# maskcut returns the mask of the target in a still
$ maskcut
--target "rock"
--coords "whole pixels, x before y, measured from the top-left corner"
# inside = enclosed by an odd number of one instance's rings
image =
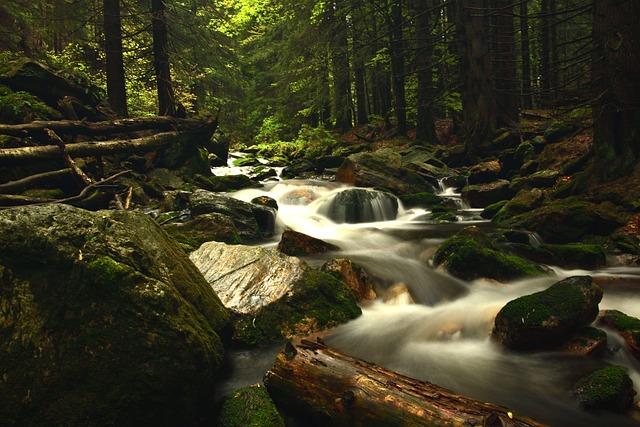
[[[383,301],[387,304],[392,305],[406,305],[415,303],[414,299],[405,283],[396,283],[391,286],[385,293],[383,297]]]
[[[598,304],[602,298],[603,293],[601,288],[593,282],[590,276],[574,276],[556,283],[546,290],[515,299],[502,308],[496,317],[492,337],[506,347],[516,350],[535,350],[551,348],[564,342],[581,327],[588,325],[595,319],[598,313]]]
[[[460,175],[452,175],[446,177],[442,179],[442,183],[445,188],[461,189],[467,185],[468,185],[467,177]]]
[[[510,200],[493,216],[492,221],[495,223],[499,224],[506,219],[522,213],[528,212],[542,205],[545,196],[542,190],[536,188],[529,190],[521,190],[515,197]]]
[[[471,185],[463,188],[462,193],[463,199],[467,201],[471,207],[481,208],[486,207],[499,201],[508,199],[513,196],[513,192],[509,189],[509,181],[505,180],[499,180],[486,184]]]
[[[299,189],[291,190],[283,195],[280,199],[282,204],[295,205],[307,205],[316,200],[321,196],[319,194],[307,188],[301,188]]]
[[[625,223],[625,218],[617,212],[615,206],[609,203],[596,204],[580,200],[576,198],[566,198],[568,199],[555,200],[544,203],[541,207],[503,220],[499,225],[512,228],[521,228],[536,232],[546,241],[552,243],[566,243],[579,241],[586,235],[608,235],[618,227]]]
[[[180,190],[184,189],[186,184],[184,180],[171,170],[164,168],[156,168],[147,173],[148,181],[149,185],[154,186],[161,193],[165,191]]]
[[[611,366],[598,370],[579,380],[574,387],[574,392],[582,406],[588,409],[601,409],[622,412],[628,409],[633,404],[635,393],[632,381],[623,367],[617,366]]]
[[[405,208],[413,208],[415,207],[430,208],[434,206],[441,206],[446,204],[450,199],[438,196],[432,193],[426,192],[416,193],[403,195],[399,196],[399,198]]]
[[[223,243],[208,242],[191,254],[190,258],[203,274],[225,306],[237,313],[233,326],[233,337],[238,342],[252,345],[269,343],[335,326],[361,314],[350,289],[342,282],[331,275],[311,269],[300,259],[288,256],[272,249],[237,245],[232,247]]]
[[[304,256],[325,253],[339,250],[340,248],[334,245],[313,237],[288,229],[283,232],[283,233],[277,249],[284,254],[292,256]]]
[[[617,310],[603,310],[600,314],[597,321],[598,325],[612,329],[621,335],[624,339],[630,352],[638,359],[640,359],[640,319],[629,316]]]
[[[500,133],[490,144],[491,148],[498,150],[502,150],[506,148],[511,148],[515,147],[519,144],[520,140],[520,135],[519,135],[511,131],[507,130]]]
[[[471,185],[487,183],[492,182],[496,180],[500,174],[501,170],[501,166],[498,160],[492,160],[490,161],[484,162],[476,165],[469,169],[468,183]]]
[[[322,266],[321,270],[335,276],[344,282],[352,291],[358,302],[376,299],[373,281],[364,268],[348,259],[342,258],[337,258],[329,261]]]
[[[327,169],[338,168],[344,163],[345,157],[341,156],[327,155],[329,156],[321,156],[313,160],[316,169],[320,171]]]
[[[544,135],[545,140],[549,143],[553,143],[570,134],[576,131],[578,127],[574,125],[574,124],[556,121],[555,121],[545,130]]]
[[[435,192],[432,184],[418,173],[402,165],[402,159],[399,154],[388,150],[381,150],[374,153],[360,153],[349,156],[339,168],[336,175],[336,181],[360,187],[371,187],[390,191],[397,195],[421,192]]]
[[[441,222],[457,222],[458,220],[457,211],[448,207],[444,206],[433,206],[431,212],[427,217],[432,221],[440,223]]]
[[[264,181],[270,178],[277,177],[277,171],[270,167],[262,166],[258,166],[253,169],[250,175],[251,179],[257,181]]]
[[[204,190],[196,190],[189,197],[189,207],[193,216],[197,216],[212,213],[216,213],[224,215],[231,218],[238,232],[239,237],[244,241],[248,241],[257,239],[269,234],[272,230],[272,222],[276,220],[270,221],[265,217],[274,214],[272,210],[266,211],[266,207],[248,203],[226,196],[214,193]],[[260,224],[258,220],[260,217]]]
[[[591,270],[606,266],[606,256],[603,248],[599,245],[578,243],[558,244],[542,244],[538,246],[530,245],[527,241],[525,245],[510,245],[509,249],[513,252],[521,256],[536,262],[546,264],[559,266],[568,269],[587,269]]]
[[[205,176],[197,173],[194,178],[194,182],[201,187],[209,191],[218,192],[225,192],[236,191],[241,189],[255,187],[260,185],[253,181],[246,175]]]
[[[272,209],[276,211],[278,210],[278,204],[276,200],[270,197],[266,196],[260,196],[251,200],[251,204],[252,203],[256,205],[264,206]]]
[[[277,410],[265,388],[261,385],[256,384],[252,386],[243,388],[235,391],[224,402],[219,418],[219,427],[285,427],[284,420]]]
[[[261,164],[257,158],[248,156],[249,157],[241,157],[233,160],[233,165],[237,167],[253,166],[257,166]]]
[[[315,167],[313,163],[309,160],[304,159],[300,159],[294,161],[283,169],[281,173],[282,178],[288,179],[292,179],[298,177],[311,173],[315,171]]]
[[[188,221],[180,223],[171,223],[163,225],[164,230],[179,243],[183,245],[188,252],[195,250],[205,242],[216,241],[235,244],[241,243],[241,239],[235,226],[233,221],[230,217],[217,213],[211,213],[198,216]]]
[[[577,356],[586,356],[598,353],[606,349],[607,343],[607,336],[605,332],[599,329],[588,326],[580,329],[561,346],[558,350]]]
[[[554,186],[560,175],[558,171],[549,169],[545,169],[531,174],[525,177],[519,178],[515,178],[511,183],[510,188],[515,193],[523,189],[538,188],[548,188]]]
[[[492,204],[484,208],[484,209],[481,214],[481,217],[485,219],[492,219],[508,202],[508,200],[502,200],[500,201]]]
[[[328,197],[326,201],[317,209],[319,213],[338,223],[360,223],[393,220],[397,217],[398,209],[398,199],[391,194],[381,191],[357,188],[347,188]]]
[[[225,327],[229,314],[215,294],[181,249],[145,214],[125,211],[87,211],[59,204],[16,208],[0,212],[0,305],[2,309],[0,325],[0,365],[4,374],[0,385],[0,405],[3,415],[2,424],[39,426],[58,425],[195,425],[208,413],[215,379],[222,361],[223,347],[217,333]]]
[[[36,120],[59,120],[63,118],[59,112],[44,103],[38,98],[27,92],[19,91],[15,92],[5,86],[0,86],[0,123],[14,124],[27,123]],[[19,147],[23,145],[22,140],[18,138],[10,137],[2,135],[0,143],[0,148],[6,148]]]
[[[525,277],[529,277],[546,274],[545,270],[538,265],[516,255],[502,252],[493,244],[489,238],[476,227],[472,226],[464,229],[444,242],[438,249],[433,259],[435,267],[441,266],[452,275],[465,280],[472,280],[480,278],[488,278],[503,282]]]

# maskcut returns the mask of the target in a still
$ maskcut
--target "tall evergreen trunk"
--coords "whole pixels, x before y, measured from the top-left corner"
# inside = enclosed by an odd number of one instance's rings
[[[520,21],[521,43],[522,73],[522,107],[528,109],[532,108],[533,104],[531,90],[531,60],[529,40],[529,30],[528,13],[527,0],[520,0]]]
[[[516,44],[514,27],[513,6],[513,0],[492,0],[493,12],[493,59],[494,85],[496,92],[497,113],[496,122],[497,127],[510,126],[519,121],[519,92],[517,76]]]
[[[337,0],[332,4],[328,5],[329,22],[333,31],[332,44],[332,63],[333,85],[333,110],[336,128],[342,131],[346,131],[352,127],[351,102],[350,74],[349,65],[347,25],[344,4],[344,0]]]
[[[550,9],[549,4],[551,0],[541,0],[540,27],[540,31],[539,35],[540,39],[540,69],[541,91],[541,100],[544,105],[549,105],[551,97],[551,74],[550,39],[550,23],[551,19],[549,15]]]
[[[549,15],[548,19],[549,35],[549,49],[550,61],[549,76],[550,92],[549,96],[552,103],[556,101],[558,97],[558,92],[560,88],[559,75],[561,64],[560,65],[558,46],[557,48],[558,40],[557,34],[558,25],[556,17],[557,9],[557,4],[556,0],[549,0]]]
[[[406,135],[407,130],[406,111],[405,78],[403,31],[402,0],[391,0],[391,9],[390,18],[388,23],[389,29],[391,62],[393,93],[395,104],[395,113],[396,117],[398,134],[402,135]]]
[[[352,28],[353,50],[354,82],[355,86],[356,110],[356,123],[361,126],[368,123],[366,85],[365,62],[366,45],[362,39],[363,35],[363,14],[361,0],[352,0],[353,19]]]
[[[595,97],[593,108],[594,134],[594,166],[600,179],[607,180],[631,172],[640,160],[640,50],[640,27],[637,22],[640,15],[640,2],[633,0],[599,0],[594,3],[593,36],[594,46],[592,80]]]
[[[485,42],[485,18],[476,12],[482,7],[482,0],[456,1],[457,10],[456,31],[458,37],[460,58],[460,71],[462,82],[461,86],[463,110],[463,133],[467,155],[471,155],[476,147],[492,136],[496,128],[496,107],[495,92],[492,86],[490,60]]]
[[[161,115],[176,116],[176,111],[175,96],[171,78],[168,48],[168,32],[165,13],[166,9],[165,0],[151,0],[152,24],[154,64],[156,79],[159,113]]]
[[[120,117],[128,117],[124,67],[123,62],[122,33],[120,9],[120,0],[103,0],[103,7],[105,43],[106,67],[107,92],[109,103],[111,107]]]
[[[417,113],[416,140],[424,142],[437,143],[432,104],[433,100],[433,77],[432,62],[433,48],[432,40],[430,36],[430,11],[426,0],[413,0],[413,8],[415,24],[415,32],[416,46],[415,59],[416,73],[418,82],[417,95]]]

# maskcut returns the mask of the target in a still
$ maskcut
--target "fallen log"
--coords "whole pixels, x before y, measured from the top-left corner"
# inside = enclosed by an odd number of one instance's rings
[[[13,194],[20,193],[33,188],[58,188],[64,186],[64,183],[74,176],[72,170],[68,168],[40,173],[29,176],[16,180],[0,184],[0,193],[7,194]]]
[[[146,137],[134,139],[103,141],[96,141],[75,143],[66,145],[66,150],[69,156],[76,157],[88,157],[119,154],[126,154],[143,153],[156,150],[174,143],[179,143],[183,134],[179,132],[165,132]],[[6,166],[20,164],[20,163],[54,159],[60,159],[61,155],[60,147],[54,145],[43,146],[12,148],[0,149],[0,166]]]
[[[75,121],[71,120],[49,121],[35,121],[30,123],[14,125],[0,124],[0,134],[18,137],[33,137],[40,138],[44,136],[47,128],[60,135],[81,135],[94,136],[114,134],[123,134],[147,130],[153,130],[158,132],[167,131],[194,131],[211,129],[216,127],[216,120],[205,121],[196,119],[182,119],[166,116],[158,116],[156,117],[148,117],[124,119],[99,122]]]
[[[269,393],[278,406],[286,408],[315,421],[317,425],[360,426],[432,426],[436,425],[469,426],[543,426],[530,418],[514,414],[506,408],[465,397],[438,386],[407,377],[372,364],[343,354],[320,343],[303,340],[296,345],[290,344],[277,357],[273,368],[267,372],[264,380]]]

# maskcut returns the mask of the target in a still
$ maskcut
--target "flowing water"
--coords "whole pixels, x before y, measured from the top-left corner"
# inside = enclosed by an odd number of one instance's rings
[[[479,219],[477,210],[468,209],[452,188],[441,188],[441,195],[458,200],[460,222],[435,225],[426,220],[428,212],[422,209],[408,210],[380,198],[379,194],[351,199],[352,206],[364,210],[357,223],[346,222],[348,215],[340,214],[327,218],[336,199],[351,189],[335,183],[309,180],[291,180],[267,183],[264,188],[242,190],[232,195],[246,202],[259,195],[266,195],[279,201],[276,236],[264,246],[274,246],[285,227],[331,242],[341,248],[341,252],[308,259],[311,264],[318,265],[330,257],[345,256],[361,264],[374,276],[380,279],[378,293],[383,296],[387,288],[399,283],[404,284],[411,294],[384,303],[381,298],[364,307],[362,316],[334,330],[326,339],[327,343],[347,353],[419,379],[425,380],[478,399],[508,406],[513,411],[553,425],[636,425],[630,418],[608,413],[595,414],[580,410],[571,395],[571,386],[581,376],[606,363],[614,363],[627,367],[636,385],[640,385],[639,364],[624,348],[618,337],[609,333],[609,349],[601,359],[570,356],[552,352],[525,354],[508,352],[489,341],[489,334],[496,314],[509,300],[544,289],[562,278],[579,274],[640,276],[640,269],[606,269],[599,271],[567,271],[553,267],[556,276],[524,280],[503,284],[486,281],[464,282],[435,269],[428,263],[440,242],[461,228],[472,224],[490,228],[490,223]],[[277,349],[270,349],[264,353],[236,353],[241,378],[226,385],[230,388],[245,382],[256,382],[268,367]],[[599,307],[619,309],[633,316],[640,316],[640,293],[608,291]],[[242,364],[253,357],[260,362]],[[532,235],[533,243],[539,239]]]

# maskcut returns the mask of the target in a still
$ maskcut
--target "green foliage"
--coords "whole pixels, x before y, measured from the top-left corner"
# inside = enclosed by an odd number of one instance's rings
[[[15,93],[5,86],[0,86],[0,122],[5,123],[15,124],[28,122],[34,120],[47,120],[60,118],[60,114],[29,93],[20,91]]]
[[[224,402],[220,416],[219,427],[284,427],[285,423],[276,408],[265,388],[259,385],[255,385],[234,391]]]

